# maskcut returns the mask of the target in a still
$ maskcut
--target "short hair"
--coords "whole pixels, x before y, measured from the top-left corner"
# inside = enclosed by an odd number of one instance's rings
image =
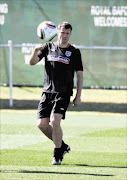
[[[72,27],[70,23],[68,22],[62,22],[62,23],[58,25],[58,29],[62,29],[60,28],[62,27],[66,29],[70,29],[72,32]]]

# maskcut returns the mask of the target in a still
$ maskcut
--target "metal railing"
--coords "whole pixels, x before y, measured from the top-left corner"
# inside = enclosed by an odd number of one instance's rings
[[[35,45],[29,44],[30,45],[24,44],[14,44],[13,45],[12,40],[8,40],[8,44],[0,44],[0,47],[8,47],[9,49],[9,86],[10,90],[9,93],[10,91],[9,106],[12,107],[13,107],[13,75],[12,77],[13,68],[12,64],[13,58],[13,54],[12,56],[13,52],[12,51],[13,47],[35,47]],[[85,46],[73,45],[80,49],[84,49],[88,50],[86,49],[103,50],[127,50],[127,47],[120,47],[104,46]]]

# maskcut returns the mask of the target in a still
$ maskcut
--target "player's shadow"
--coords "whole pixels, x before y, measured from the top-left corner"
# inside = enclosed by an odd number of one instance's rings
[[[83,102],[78,106],[73,107],[71,102],[68,108],[68,111],[88,111],[93,112],[91,111],[98,112],[103,112],[120,113],[127,113],[127,108],[126,104],[122,103],[110,103],[94,102]],[[18,100],[14,99],[13,102],[13,107],[11,109],[24,110],[33,109],[37,109],[39,101],[40,100]],[[0,102],[0,109],[10,109],[9,105],[9,100],[7,99],[1,99]]]
[[[127,168],[127,166],[98,166],[94,165],[82,164],[74,164],[77,166],[92,167],[97,168],[95,167],[100,168],[102,167],[103,168]]]
[[[111,177],[115,175],[109,174],[101,174],[89,173],[85,173],[71,172],[59,172],[55,171],[57,172],[53,171],[37,171],[23,170],[0,170],[1,173],[23,173],[27,174],[25,173],[33,174],[31,173],[36,174],[55,174],[68,175],[66,174],[75,175],[83,175],[87,176],[85,175],[90,176],[94,176],[107,177]]]

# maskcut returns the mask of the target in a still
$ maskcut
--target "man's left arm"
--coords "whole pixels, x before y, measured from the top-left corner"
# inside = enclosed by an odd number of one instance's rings
[[[81,100],[81,93],[83,85],[83,71],[76,71],[77,77],[77,90],[76,95],[73,101],[73,106],[75,106],[79,104],[80,104]]]

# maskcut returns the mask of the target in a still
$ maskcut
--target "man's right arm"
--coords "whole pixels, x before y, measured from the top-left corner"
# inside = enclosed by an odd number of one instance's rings
[[[42,44],[38,44],[40,45],[37,45],[37,48],[36,46],[33,52],[30,57],[29,63],[30,65],[34,65],[38,63],[39,62],[39,58],[37,54],[39,50],[42,50],[43,49],[43,45]]]

